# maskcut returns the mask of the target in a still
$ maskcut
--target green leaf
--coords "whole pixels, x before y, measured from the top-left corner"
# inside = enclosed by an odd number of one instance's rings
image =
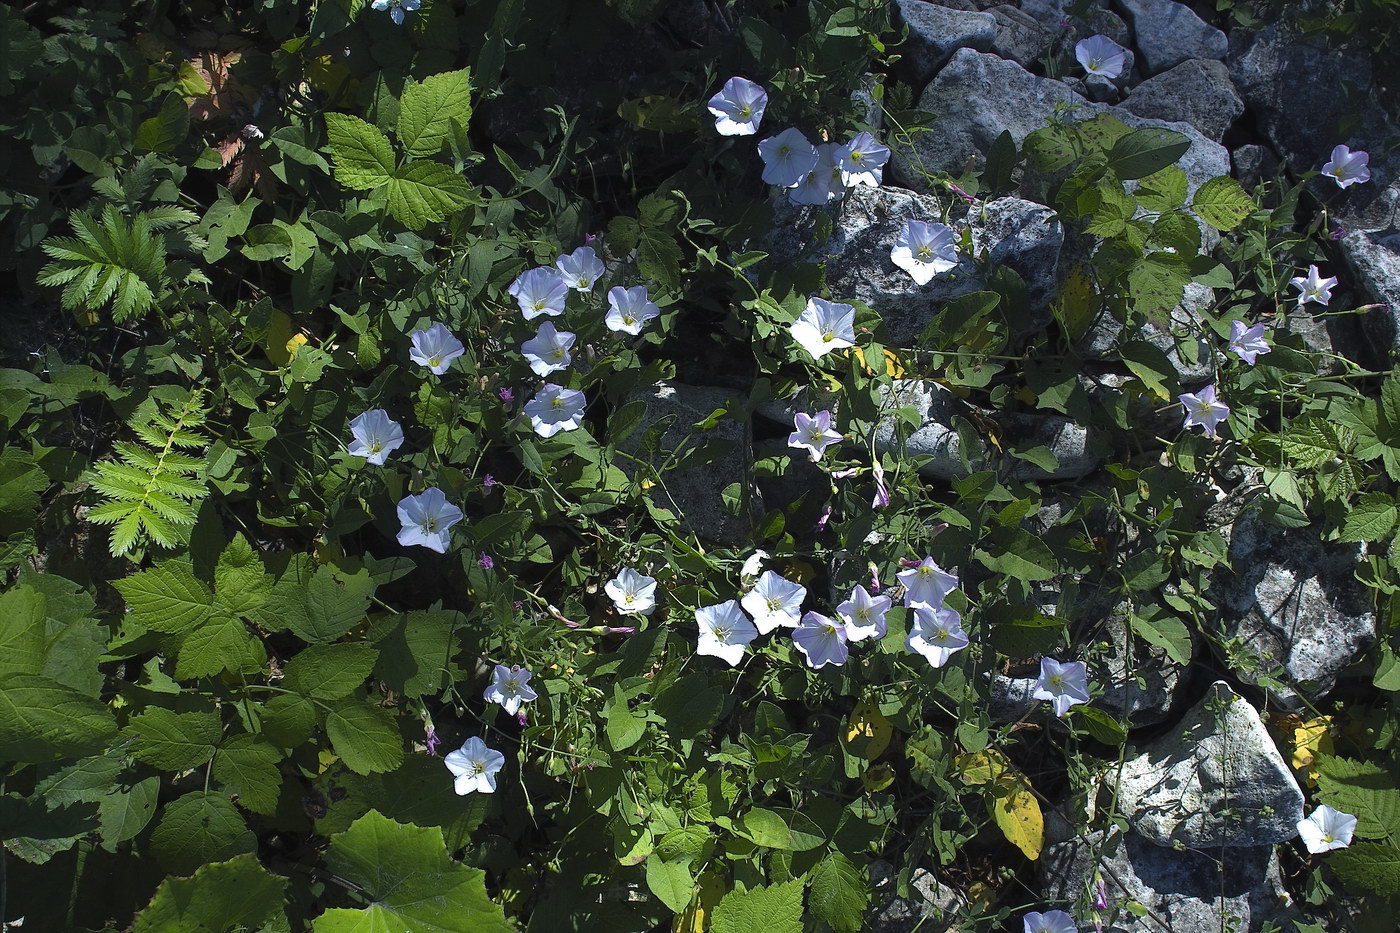
[[[1193,198],[1192,207],[1196,214],[1209,225],[1221,231],[1229,231],[1235,229],[1254,211],[1255,205],[1238,181],[1228,176],[1220,176],[1203,183]]]
[[[1372,842],[1354,843],[1346,849],[1329,853],[1326,857],[1329,865],[1350,888],[1375,892],[1385,897],[1394,897],[1400,894],[1400,849]]]
[[[373,669],[379,652],[362,642],[307,647],[286,664],[283,684],[286,688],[315,699],[338,699],[349,694],[362,685]]]
[[[1159,400],[1168,399],[1176,383],[1174,368],[1170,360],[1161,349],[1145,341],[1138,340],[1125,343],[1120,350],[1123,361],[1132,373],[1140,379]]]
[[[191,563],[181,560],[169,560],[155,567],[115,581],[114,585],[126,601],[134,622],[154,631],[181,634],[191,631],[207,620],[213,610],[212,593],[195,577]]]
[[[252,854],[244,854],[230,860],[203,865],[189,878],[168,877],[161,882],[150,902],[136,917],[131,933],[238,933],[251,930],[272,932],[289,929],[283,906],[284,892],[288,881],[266,871]]]
[[[185,870],[208,862],[226,859],[255,849],[256,838],[232,803],[222,794],[195,790],[167,804],[160,821],[150,837],[151,848],[160,864],[170,871]]]
[[[389,771],[399,766],[403,759],[403,741],[397,727],[396,719],[390,711],[356,700],[342,700],[327,714],[325,722],[326,730],[336,753],[350,770],[360,774]]]
[[[1178,664],[1189,665],[1192,659],[1193,643],[1190,632],[1178,618],[1161,611],[1155,611],[1150,619],[1135,612],[1129,612],[1128,621],[1133,631],[1149,643],[1164,650],[1170,658]]]
[[[272,698],[257,708],[260,716],[262,734],[280,748],[293,749],[309,740],[316,726],[316,708],[305,698],[292,695],[279,695]]]
[[[130,754],[137,759],[162,771],[177,772],[194,769],[205,763],[213,756],[215,747],[221,736],[221,724],[217,714],[200,712],[178,713],[162,707],[152,706],[132,718],[123,733],[131,740]]]
[[[646,727],[645,720],[630,710],[627,697],[623,693],[620,686],[615,685],[613,696],[604,707],[602,713],[605,720],[605,729],[611,746],[614,751],[622,751],[634,745],[644,734]]]
[[[1400,515],[1396,502],[1384,493],[1368,493],[1358,500],[1347,515],[1339,540],[1346,542],[1379,541],[1388,540]]]
[[[1050,549],[1041,539],[1021,529],[998,528],[991,537],[992,550],[977,549],[974,553],[980,562],[989,569],[1021,580],[1034,581],[1050,579],[1058,572],[1058,563]]]
[[[278,767],[282,757],[276,748],[258,736],[243,734],[234,737],[217,750],[212,769],[213,776],[231,790],[237,792],[239,803],[254,812],[270,816],[275,811],[283,777]]]
[[[1190,139],[1179,132],[1158,128],[1146,128],[1132,131],[1118,139],[1108,152],[1107,165],[1120,179],[1127,180],[1143,178],[1164,169],[1177,161],[1190,147]]]
[[[271,581],[258,554],[241,534],[236,534],[221,554],[215,570],[215,593],[218,600],[225,608],[236,613],[246,613],[265,604],[271,589]]]
[[[802,881],[795,881],[763,887],[754,887],[744,891],[734,890],[726,893],[715,909],[711,926],[711,933],[802,933]]]
[[[99,751],[117,734],[116,722],[109,709],[98,700],[43,677],[21,674],[0,677],[0,759],[18,763],[39,763],[63,757],[73,758]]]
[[[118,844],[136,837],[150,821],[155,812],[160,788],[160,777],[151,776],[125,786],[118,786],[102,798],[99,804],[99,829],[103,848],[109,852],[116,852]]]
[[[109,750],[108,754],[88,758],[64,768],[41,780],[36,784],[34,796],[43,798],[50,807],[57,807],[82,802],[97,802],[112,790],[124,766],[122,756]]]
[[[869,888],[863,872],[846,856],[838,852],[833,852],[825,857],[810,874],[810,889],[808,897],[808,907],[814,916],[830,925],[836,933],[857,933],[861,930],[864,913],[869,901]]]
[[[689,859],[664,860],[658,853],[654,852],[646,858],[645,877],[648,887],[653,894],[674,913],[681,913],[691,901],[695,890],[695,882],[691,872]]]
[[[0,595],[0,677],[9,674],[42,674],[46,655],[47,601],[43,593],[31,586],[20,585]]]
[[[644,226],[640,231],[638,247],[638,270],[645,277],[666,288],[679,288],[680,279],[682,252],[674,237],[670,233]]]
[[[369,636],[380,652],[374,673],[395,691],[409,697],[418,697],[445,689],[451,681],[451,659],[456,649],[454,633],[463,629],[467,620],[462,613],[449,610],[414,611],[381,619],[371,626]]]
[[[778,811],[762,808],[753,808],[742,816],[739,830],[757,845],[769,848],[793,851],[804,851],[818,847],[825,841],[820,829],[805,815],[793,810]]]
[[[1108,745],[1118,746],[1125,743],[1127,735],[1126,727],[1107,713],[1097,708],[1089,706],[1078,706],[1073,710],[1076,721],[1082,724],[1094,739]]]
[[[1383,839],[1400,833],[1400,792],[1388,770],[1369,763],[1330,755],[1321,755],[1317,760],[1319,795],[1322,800],[1337,809],[1357,817],[1356,835],[1363,838]]]
[[[290,570],[274,587],[267,604],[258,611],[258,617],[268,629],[287,629],[304,641],[313,644],[334,642],[363,620],[369,604],[369,591],[359,586],[340,583],[331,567],[321,567],[308,574]]]
[[[447,166],[434,162],[413,162],[397,171],[387,184],[388,205],[390,213],[403,225],[414,231],[421,230],[430,223],[442,221],[476,201],[473,189],[464,178]]]
[[[330,151],[337,180],[346,187],[357,190],[369,190],[388,185],[395,171],[394,154],[388,138],[376,127],[354,116],[328,112],[325,116]]]
[[[243,621],[232,615],[220,612],[181,641],[176,666],[176,677],[183,679],[214,676],[226,670],[236,673],[253,674],[261,670],[266,661],[266,651],[261,642],[249,632]]]
[[[313,933],[388,933],[395,930],[416,933],[510,933],[512,926],[506,921],[501,907],[491,902],[486,894],[483,871],[462,865],[448,858],[441,830],[397,823],[373,811],[355,821],[349,829],[332,837],[326,859],[328,870],[358,888],[370,904],[362,909],[334,908],[314,920]]]
[[[452,140],[464,132],[472,114],[470,95],[470,69],[431,75],[421,83],[410,81],[405,87],[401,98],[397,129],[399,143],[411,157],[435,156]]]
[[[1137,201],[1147,210],[1161,212],[1172,210],[1184,204],[1188,193],[1188,179],[1186,173],[1179,166],[1171,165],[1141,179],[1135,194]]]

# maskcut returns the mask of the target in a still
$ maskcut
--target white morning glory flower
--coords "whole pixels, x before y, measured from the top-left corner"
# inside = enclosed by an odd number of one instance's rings
[[[1325,804],[1319,806],[1314,812],[1296,824],[1298,832],[1304,844],[1310,853],[1315,854],[1349,846],[1358,821],[1356,816],[1335,809]]]
[[[1041,672],[1036,682],[1033,698],[1052,701],[1056,716],[1064,717],[1072,706],[1089,702],[1090,698],[1088,682],[1087,666],[1082,662],[1068,662],[1062,663],[1044,656],[1041,660]]]
[[[1198,425],[1202,426],[1207,436],[1217,437],[1216,427],[1229,416],[1231,409],[1217,398],[1214,384],[1205,386],[1198,394],[1184,393],[1177,397],[1185,409],[1186,415],[1183,425],[1183,430]]]
[[[797,128],[789,128],[774,136],[765,139],[758,144],[758,150],[765,166],[762,176],[763,182],[787,188],[796,187],[817,167],[818,152]]]
[[[608,291],[609,310],[605,318],[605,323],[609,330],[634,335],[638,335],[647,323],[661,314],[659,307],[650,300],[646,287],[641,285],[628,288],[616,286]]]
[[[836,611],[846,625],[846,633],[850,641],[858,641],[870,638],[883,638],[887,632],[886,612],[892,607],[892,599],[882,596],[872,596],[863,585],[856,585],[847,600],[838,605]]]
[[[905,223],[898,235],[890,254],[891,261],[909,274],[918,285],[924,285],[936,275],[954,268],[958,262],[955,239],[952,229],[944,224],[912,220]]]
[[[494,667],[493,682],[484,690],[483,697],[486,701],[500,704],[508,715],[515,716],[519,711],[522,703],[537,700],[537,694],[529,684],[533,672],[525,668],[517,665],[509,667],[499,664]]]
[[[807,591],[804,586],[790,581],[770,570],[763,573],[752,588],[741,598],[742,607],[753,617],[758,633],[765,634],[780,626],[793,627],[798,625]]]
[[[397,513],[401,523],[401,528],[397,536],[398,543],[405,546],[421,545],[440,553],[445,553],[450,539],[450,528],[463,518],[463,512],[457,507],[448,502],[444,493],[436,487],[430,487],[420,494],[406,496],[397,504]]]
[[[530,419],[533,430],[541,437],[548,438],[562,431],[570,431],[581,427],[586,398],[582,391],[564,388],[554,384],[546,384],[524,408],[525,413]]]
[[[648,615],[655,609],[656,579],[642,574],[633,568],[625,568],[604,586],[605,592],[612,600],[618,612],[625,615],[635,614]]]
[[[809,611],[802,618],[792,635],[797,648],[805,655],[808,665],[817,670],[827,664],[843,665],[849,657],[848,635],[843,624],[821,614]]]
[[[842,173],[836,159],[837,144],[825,143],[817,147],[818,159],[814,168],[797,186],[790,189],[789,198],[793,203],[820,206],[844,196],[846,187],[842,179]]]
[[[480,737],[473,736],[466,741],[460,749],[447,754],[444,759],[445,764],[454,777],[454,790],[459,795],[466,795],[474,792],[493,793],[496,788],[496,775],[505,764],[505,755],[489,748]]]
[[[1061,910],[1051,910],[1043,913],[1037,912],[1029,912],[1023,917],[1024,926],[1023,933],[1079,933],[1071,915]]]
[[[918,565],[898,573],[896,578],[905,588],[904,603],[906,607],[923,606],[935,609],[941,608],[944,600],[948,594],[958,587],[959,581],[956,575],[942,569],[931,556],[926,556]]]
[[[435,323],[426,329],[414,331],[411,335],[410,359],[415,363],[425,366],[434,374],[441,375],[446,372],[453,360],[465,353],[464,345],[442,323]]]
[[[1113,79],[1118,78],[1122,73],[1126,64],[1126,50],[1105,35],[1094,35],[1080,41],[1075,46],[1076,59],[1088,74]]]
[[[575,333],[557,331],[552,321],[546,321],[541,324],[535,337],[521,344],[522,353],[530,364],[532,371],[541,376],[568,368],[571,363],[571,349],[575,341]]]
[[[1359,182],[1363,183],[1369,181],[1371,177],[1368,164],[1369,153],[1359,150],[1354,152],[1344,145],[1338,145],[1333,150],[1330,161],[1324,164],[1321,173],[1333,178],[1340,188],[1345,188]]]
[[[708,100],[708,110],[716,119],[715,129],[719,134],[727,136],[739,136],[755,134],[764,114],[768,101],[768,94],[761,86],[742,77],[736,76],[727,80],[721,90]]]
[[[836,162],[842,174],[842,180],[844,184],[851,187],[862,185],[877,187],[881,185],[883,169],[890,155],[889,148],[880,143],[869,132],[861,132],[836,151]]]
[[[828,447],[842,440],[845,436],[831,429],[831,411],[823,410],[813,416],[802,412],[795,413],[794,418],[795,431],[789,435],[788,447],[808,450],[811,461],[818,462]]]
[[[855,340],[854,326],[855,310],[853,305],[828,301],[814,296],[809,301],[801,314],[791,327],[791,336],[816,360],[835,349],[853,347]]]
[[[523,316],[527,321],[541,315],[558,316],[564,312],[567,298],[567,286],[557,270],[545,266],[528,270],[517,277],[507,290],[516,299]]]
[[[373,0],[372,8],[377,11],[388,10],[392,21],[397,25],[401,25],[405,17],[405,11],[418,11],[421,5],[421,0]]]
[[[906,641],[906,648],[925,657],[934,669],[942,667],[954,653],[967,647],[970,641],[961,626],[961,615],[948,607],[934,609],[923,605],[915,605],[912,610],[912,617]]]
[[[1329,303],[1332,288],[1336,286],[1338,281],[1337,277],[1322,278],[1316,265],[1310,265],[1306,276],[1301,276],[1290,278],[1290,285],[1299,289],[1298,302],[1299,307],[1309,302],[1319,303],[1325,306]]]
[[[347,449],[351,455],[364,457],[367,463],[381,465],[392,452],[404,443],[404,436],[401,426],[389,417],[384,409],[375,409],[364,412],[350,422],[349,427],[354,439]]]
[[[745,560],[741,567],[740,574],[741,580],[746,583],[758,575],[762,567],[763,562],[769,558],[768,552],[758,549]]]
[[[589,292],[605,272],[605,266],[591,246],[582,246],[570,253],[559,257],[556,264],[563,281],[567,286],[581,292]]]
[[[718,657],[735,667],[742,658],[746,646],[758,636],[758,631],[736,601],[732,599],[720,604],[695,610],[695,617],[700,629],[696,653]]]
[[[1247,327],[1241,320],[1231,320],[1231,334],[1227,349],[1249,365],[1254,366],[1257,356],[1271,352],[1271,348],[1265,340],[1263,334],[1266,326],[1263,321]]]

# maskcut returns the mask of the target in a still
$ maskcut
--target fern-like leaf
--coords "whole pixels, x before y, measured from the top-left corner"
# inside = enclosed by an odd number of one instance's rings
[[[154,308],[166,285],[166,243],[156,228],[177,222],[172,215],[163,212],[154,219],[148,214],[137,214],[128,222],[114,206],[107,205],[100,221],[89,214],[76,212],[69,217],[77,237],[51,237],[43,243],[43,249],[53,260],[40,271],[39,284],[63,288],[61,302],[67,310],[97,311],[111,301],[114,320],[121,322],[139,316]]]
[[[127,554],[146,539],[164,547],[176,547],[179,527],[192,525],[197,517],[195,503],[209,494],[203,477],[204,461],[176,449],[202,449],[210,440],[200,429],[208,415],[201,392],[165,403],[154,397],[141,405],[129,423],[140,444],[127,441],[115,443],[115,456],[97,463],[87,475],[91,486],[106,500],[88,513],[89,521],[113,526],[110,547],[113,557]]]

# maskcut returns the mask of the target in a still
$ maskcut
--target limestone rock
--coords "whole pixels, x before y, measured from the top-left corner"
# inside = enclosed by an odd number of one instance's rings
[[[1340,242],[1340,251],[1367,303],[1375,303],[1384,306],[1370,311],[1363,317],[1363,326],[1384,355],[1386,348],[1400,347],[1400,229],[1393,227],[1382,231],[1352,231],[1343,235]]]
[[[881,407],[887,410],[909,408],[918,427],[912,427],[895,414],[888,415],[877,424],[874,435],[875,450],[880,453],[901,453],[909,456],[931,458],[918,469],[920,474],[929,478],[949,480],[966,476],[972,472],[986,468],[984,450],[964,451],[961,438],[955,426],[956,420],[965,410],[961,402],[945,388],[934,382],[899,379],[880,387]],[[965,453],[970,463],[964,465]]]
[[[901,62],[907,82],[916,88],[923,87],[959,48],[975,48],[981,51],[990,49],[997,33],[997,19],[989,13],[963,11],[920,0],[895,0],[898,20],[909,27],[909,40],[901,50],[905,56]]]
[[[1047,53],[1054,38],[1054,32],[1030,14],[1010,4],[1003,3],[986,10],[996,18],[996,35],[991,47],[992,52],[1004,58],[1015,61],[1024,66],[1030,66]]]
[[[1163,72],[1189,59],[1224,59],[1229,46],[1224,33],[1202,21],[1190,7],[1172,0],[1117,0],[1133,26],[1136,46],[1144,72],[1150,75]]]
[[[1231,83],[1228,69],[1219,60],[1191,59],[1149,79],[1135,87],[1122,106],[1139,116],[1173,122],[1188,122],[1209,139],[1220,140],[1226,131],[1244,112],[1244,104]]]

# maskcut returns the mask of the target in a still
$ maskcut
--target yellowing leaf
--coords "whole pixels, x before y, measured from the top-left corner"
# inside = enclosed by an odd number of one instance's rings
[[[1057,301],[1051,306],[1054,315],[1069,339],[1076,339],[1084,333],[1098,312],[1098,304],[1092,281],[1081,268],[1076,267],[1066,278]]]
[[[296,332],[288,315],[280,311],[273,311],[266,332],[264,342],[264,350],[270,362],[279,367],[289,365],[292,354],[288,346]]]
[[[895,779],[895,772],[889,764],[882,763],[874,766],[867,770],[861,777],[862,784],[868,793],[877,793],[891,786]]]
[[[877,705],[869,701],[861,701],[853,710],[847,723],[846,742],[852,753],[858,755],[868,761],[874,761],[889,747],[892,731],[891,723],[882,715]]]
[[[711,872],[704,872],[697,879],[698,889],[690,904],[676,919],[673,929],[675,933],[703,933],[707,930],[711,914],[725,892],[723,881],[718,874]]]
[[[894,378],[902,378],[907,372],[897,354],[888,347],[883,350],[886,374]],[[878,375],[875,369],[867,363],[863,350],[859,347],[855,347],[850,351],[857,360],[865,373],[872,376]]]
[[[995,821],[1007,839],[1016,846],[1032,861],[1037,860],[1044,845],[1044,818],[1038,801],[1025,775],[1012,769],[999,774],[993,787],[992,795],[988,799],[988,805]]]
[[[307,338],[302,333],[296,333],[285,343],[285,348],[288,354],[289,360],[294,359],[300,347],[307,343]]]
[[[811,563],[800,560],[788,560],[785,565],[783,576],[792,581],[804,585],[815,579],[817,573]]]
[[[977,753],[959,755],[955,760],[955,765],[966,784],[979,785],[991,783],[1010,767],[1005,756],[992,748]]]
[[[1334,752],[1334,745],[1331,734],[1332,718],[1323,716],[1302,723],[1293,729],[1292,739],[1294,748],[1291,758],[1292,768],[1305,774],[1306,783],[1311,786],[1316,786],[1319,773],[1311,767],[1319,754],[1326,754]]]

